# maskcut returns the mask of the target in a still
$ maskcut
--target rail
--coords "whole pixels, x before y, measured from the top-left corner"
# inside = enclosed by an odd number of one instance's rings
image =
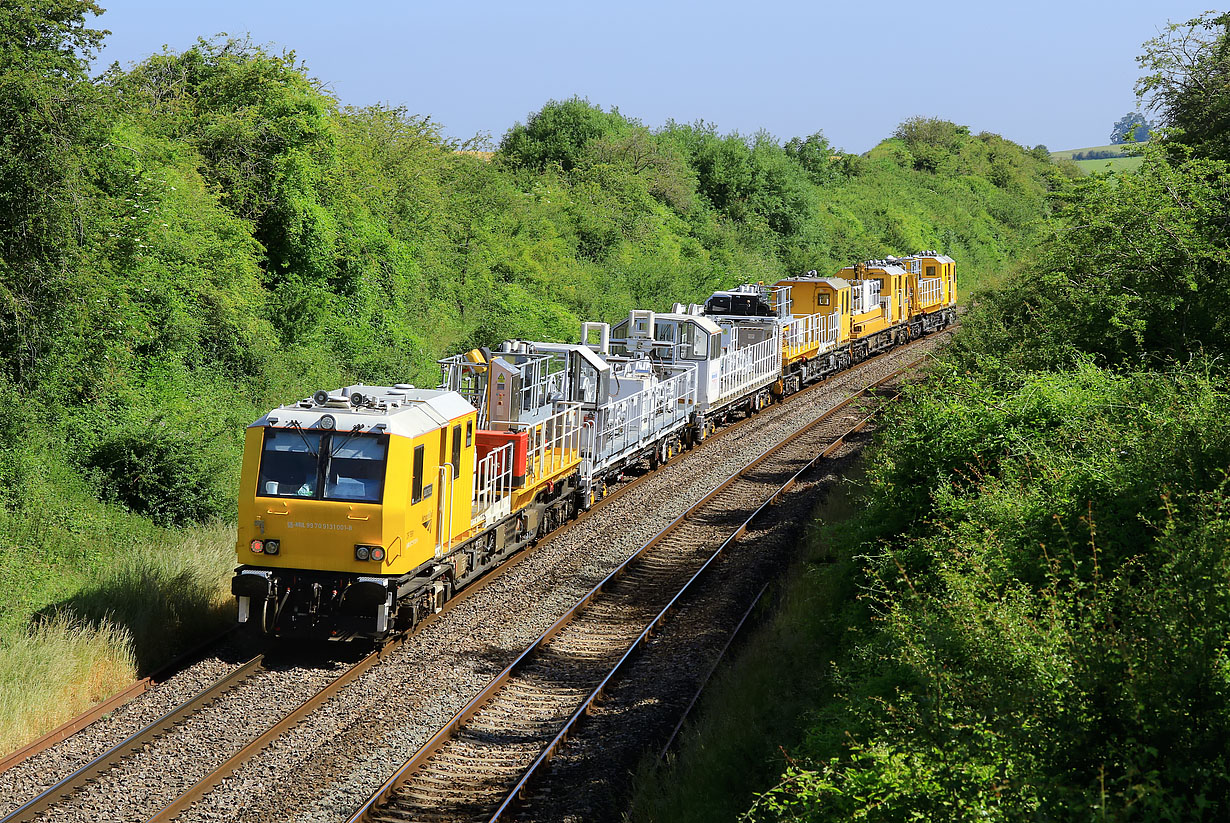
[[[251,673],[248,667],[259,665],[257,658],[232,672],[218,682],[113,748],[0,820],[4,823],[33,819],[42,809],[75,792],[69,783],[90,780],[89,774],[101,774],[116,758],[115,753],[138,748],[159,735],[162,729],[169,728],[194,711],[219,695],[218,685],[231,680],[232,686]],[[209,782],[214,785],[241,765],[244,759],[250,757],[313,709],[309,706],[302,706],[274,727],[252,742],[204,781],[153,819],[168,819],[208,791],[202,784]],[[42,750],[67,735],[67,731],[57,731],[11,755],[4,763],[8,767]],[[61,728],[74,730],[84,726],[103,709],[116,705],[132,690],[150,686],[139,681],[134,686]],[[429,616],[419,623],[419,628],[429,625],[483,587],[470,585],[446,603],[442,612]],[[318,705],[363,671],[356,667],[333,683],[314,702]],[[488,573],[483,581],[488,583],[501,577],[516,565],[516,560],[502,564]],[[605,499],[611,502],[654,475],[647,474],[623,486]],[[733,436],[751,420],[744,420],[727,427],[710,439],[710,443],[727,436]],[[561,534],[575,528],[593,515],[596,510],[580,513],[577,519],[561,526],[555,534]],[[792,402],[826,384],[828,380],[817,383],[792,396],[787,402]],[[505,476],[505,470],[492,468],[490,476],[496,478]],[[886,352],[869,359],[864,365],[887,356]],[[494,483],[496,488],[507,488],[501,480]],[[369,659],[368,666],[380,655],[378,651]],[[489,465],[493,467],[500,465],[498,456]],[[391,643],[404,642],[404,635],[394,639]],[[845,406],[855,398],[851,398],[831,411]],[[529,556],[531,550],[522,553],[521,557]]]
[[[263,667],[264,655],[259,655],[225,675],[196,695],[111,748],[1,819],[0,823],[23,823],[34,820],[56,802],[79,792],[94,779],[120,761],[140,751],[147,745],[227,691],[256,674]]]
[[[722,493],[777,453],[833,417],[852,403],[872,393],[875,389],[919,363],[921,359],[871,384],[766,450],[690,507],[611,572],[576,603],[459,711],[371,796],[349,819],[348,823],[362,823],[373,819],[377,807],[386,802],[396,789],[426,763],[502,689],[518,671],[528,666],[544,646],[559,634],[634,564]],[[581,703],[504,798],[488,820],[497,821],[523,792],[528,782],[551,757],[565,738],[650,635],[722,554],[781,496],[795,486],[804,474],[843,445],[846,437],[864,428],[873,416],[874,412],[863,417],[801,468],[791,474],[787,482],[773,492],[717,547],[640,633],[598,684]]]

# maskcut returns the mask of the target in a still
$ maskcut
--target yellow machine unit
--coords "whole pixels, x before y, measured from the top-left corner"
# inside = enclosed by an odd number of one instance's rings
[[[828,374],[847,367],[850,363],[847,349],[851,331],[852,290],[849,282],[840,278],[820,277],[814,270],[806,274],[777,281],[772,287],[775,305],[782,307],[785,324],[783,331],[783,366],[781,386],[783,394],[790,394]]]
[[[238,554],[241,565],[233,584],[243,623],[255,615],[270,631],[279,612],[289,630],[331,614],[370,618],[372,632],[386,631],[389,614],[379,614],[393,592],[376,578],[401,579],[442,557],[473,531],[472,512],[477,411],[456,392],[399,387],[352,387],[334,395],[321,391],[314,398],[276,409],[251,425],[246,433],[239,505]]]
[[[906,267],[913,277],[916,285],[915,291],[914,316],[931,314],[956,305],[957,299],[955,262],[952,258],[933,251],[924,251],[909,256],[901,260],[902,265]]]
[[[455,358],[469,378],[467,394],[447,388],[425,390],[402,384],[390,387],[353,386],[277,408],[247,429],[240,493],[237,550],[240,564],[232,581],[241,623],[252,623],[268,634],[379,637],[414,625],[423,615],[438,610],[457,589],[558,524],[575,510],[581,452],[581,405],[566,399],[573,371],[566,355],[514,352],[472,353]]]

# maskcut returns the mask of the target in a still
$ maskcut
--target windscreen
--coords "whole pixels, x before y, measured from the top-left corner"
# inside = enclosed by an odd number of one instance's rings
[[[257,495],[268,497],[287,497],[362,502],[381,502],[388,445],[388,436],[357,435],[338,432],[330,433],[266,429],[259,473]]]

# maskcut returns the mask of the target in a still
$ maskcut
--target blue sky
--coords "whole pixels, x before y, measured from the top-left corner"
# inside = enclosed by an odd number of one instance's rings
[[[1169,21],[1183,21],[1202,12],[1209,0],[1014,3],[902,2],[895,0],[812,3],[771,0],[737,3],[627,0],[617,3],[553,2],[316,2],[312,0],[214,0],[208,3],[137,0],[99,0],[108,11],[95,23],[112,32],[95,68],[138,61],[166,46],[176,51],[223,32],[292,50],[344,105],[393,104],[432,118],[457,139],[487,132],[495,139],[546,101],[578,95],[654,126],[705,119],[724,132],[752,133],[763,128],[782,140],[822,130],[833,144],[848,151],[865,152],[910,115],[937,116],[1005,136],[1028,146],[1043,143],[1053,150],[1106,143],[1114,120],[1134,108],[1140,46]]]

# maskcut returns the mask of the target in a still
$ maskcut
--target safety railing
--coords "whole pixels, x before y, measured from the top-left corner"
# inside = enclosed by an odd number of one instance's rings
[[[528,431],[530,440],[527,450],[527,477],[542,478],[572,466],[578,462],[581,445],[581,423],[580,404],[573,402],[555,404],[558,411],[543,419],[529,423],[518,421],[492,421],[493,428],[517,432]]]
[[[493,450],[479,460],[476,466],[473,508],[476,513],[485,512],[511,495],[513,487],[513,460],[514,444],[509,442]]]
[[[919,280],[919,293],[922,306],[931,306],[940,303],[942,293],[941,282],[940,278],[925,278]]]
[[[487,364],[471,362],[465,355],[456,355],[437,361],[441,367],[442,375],[439,388],[456,392],[479,411],[477,424],[480,429],[487,428]]]
[[[576,463],[579,458],[581,430],[580,404],[567,404],[565,408],[535,426],[533,436],[535,445],[529,454],[529,469],[538,477],[549,476]]]
[[[771,304],[777,316],[783,318],[792,315],[792,294],[790,286],[776,286],[771,288]]]
[[[586,422],[582,450],[585,472],[591,476],[595,471],[655,440],[658,435],[686,423],[697,401],[698,381],[696,367],[687,366],[671,377],[661,381],[647,384],[643,390],[614,401],[595,410]]]
[[[776,336],[750,346],[727,353],[719,358],[716,362],[720,372],[719,401],[740,395],[779,376],[781,365],[781,342]]]
[[[838,328],[838,312],[834,312],[827,314],[812,314],[796,316],[784,328],[783,337],[786,353],[791,356],[814,349],[821,349],[836,343]]]

